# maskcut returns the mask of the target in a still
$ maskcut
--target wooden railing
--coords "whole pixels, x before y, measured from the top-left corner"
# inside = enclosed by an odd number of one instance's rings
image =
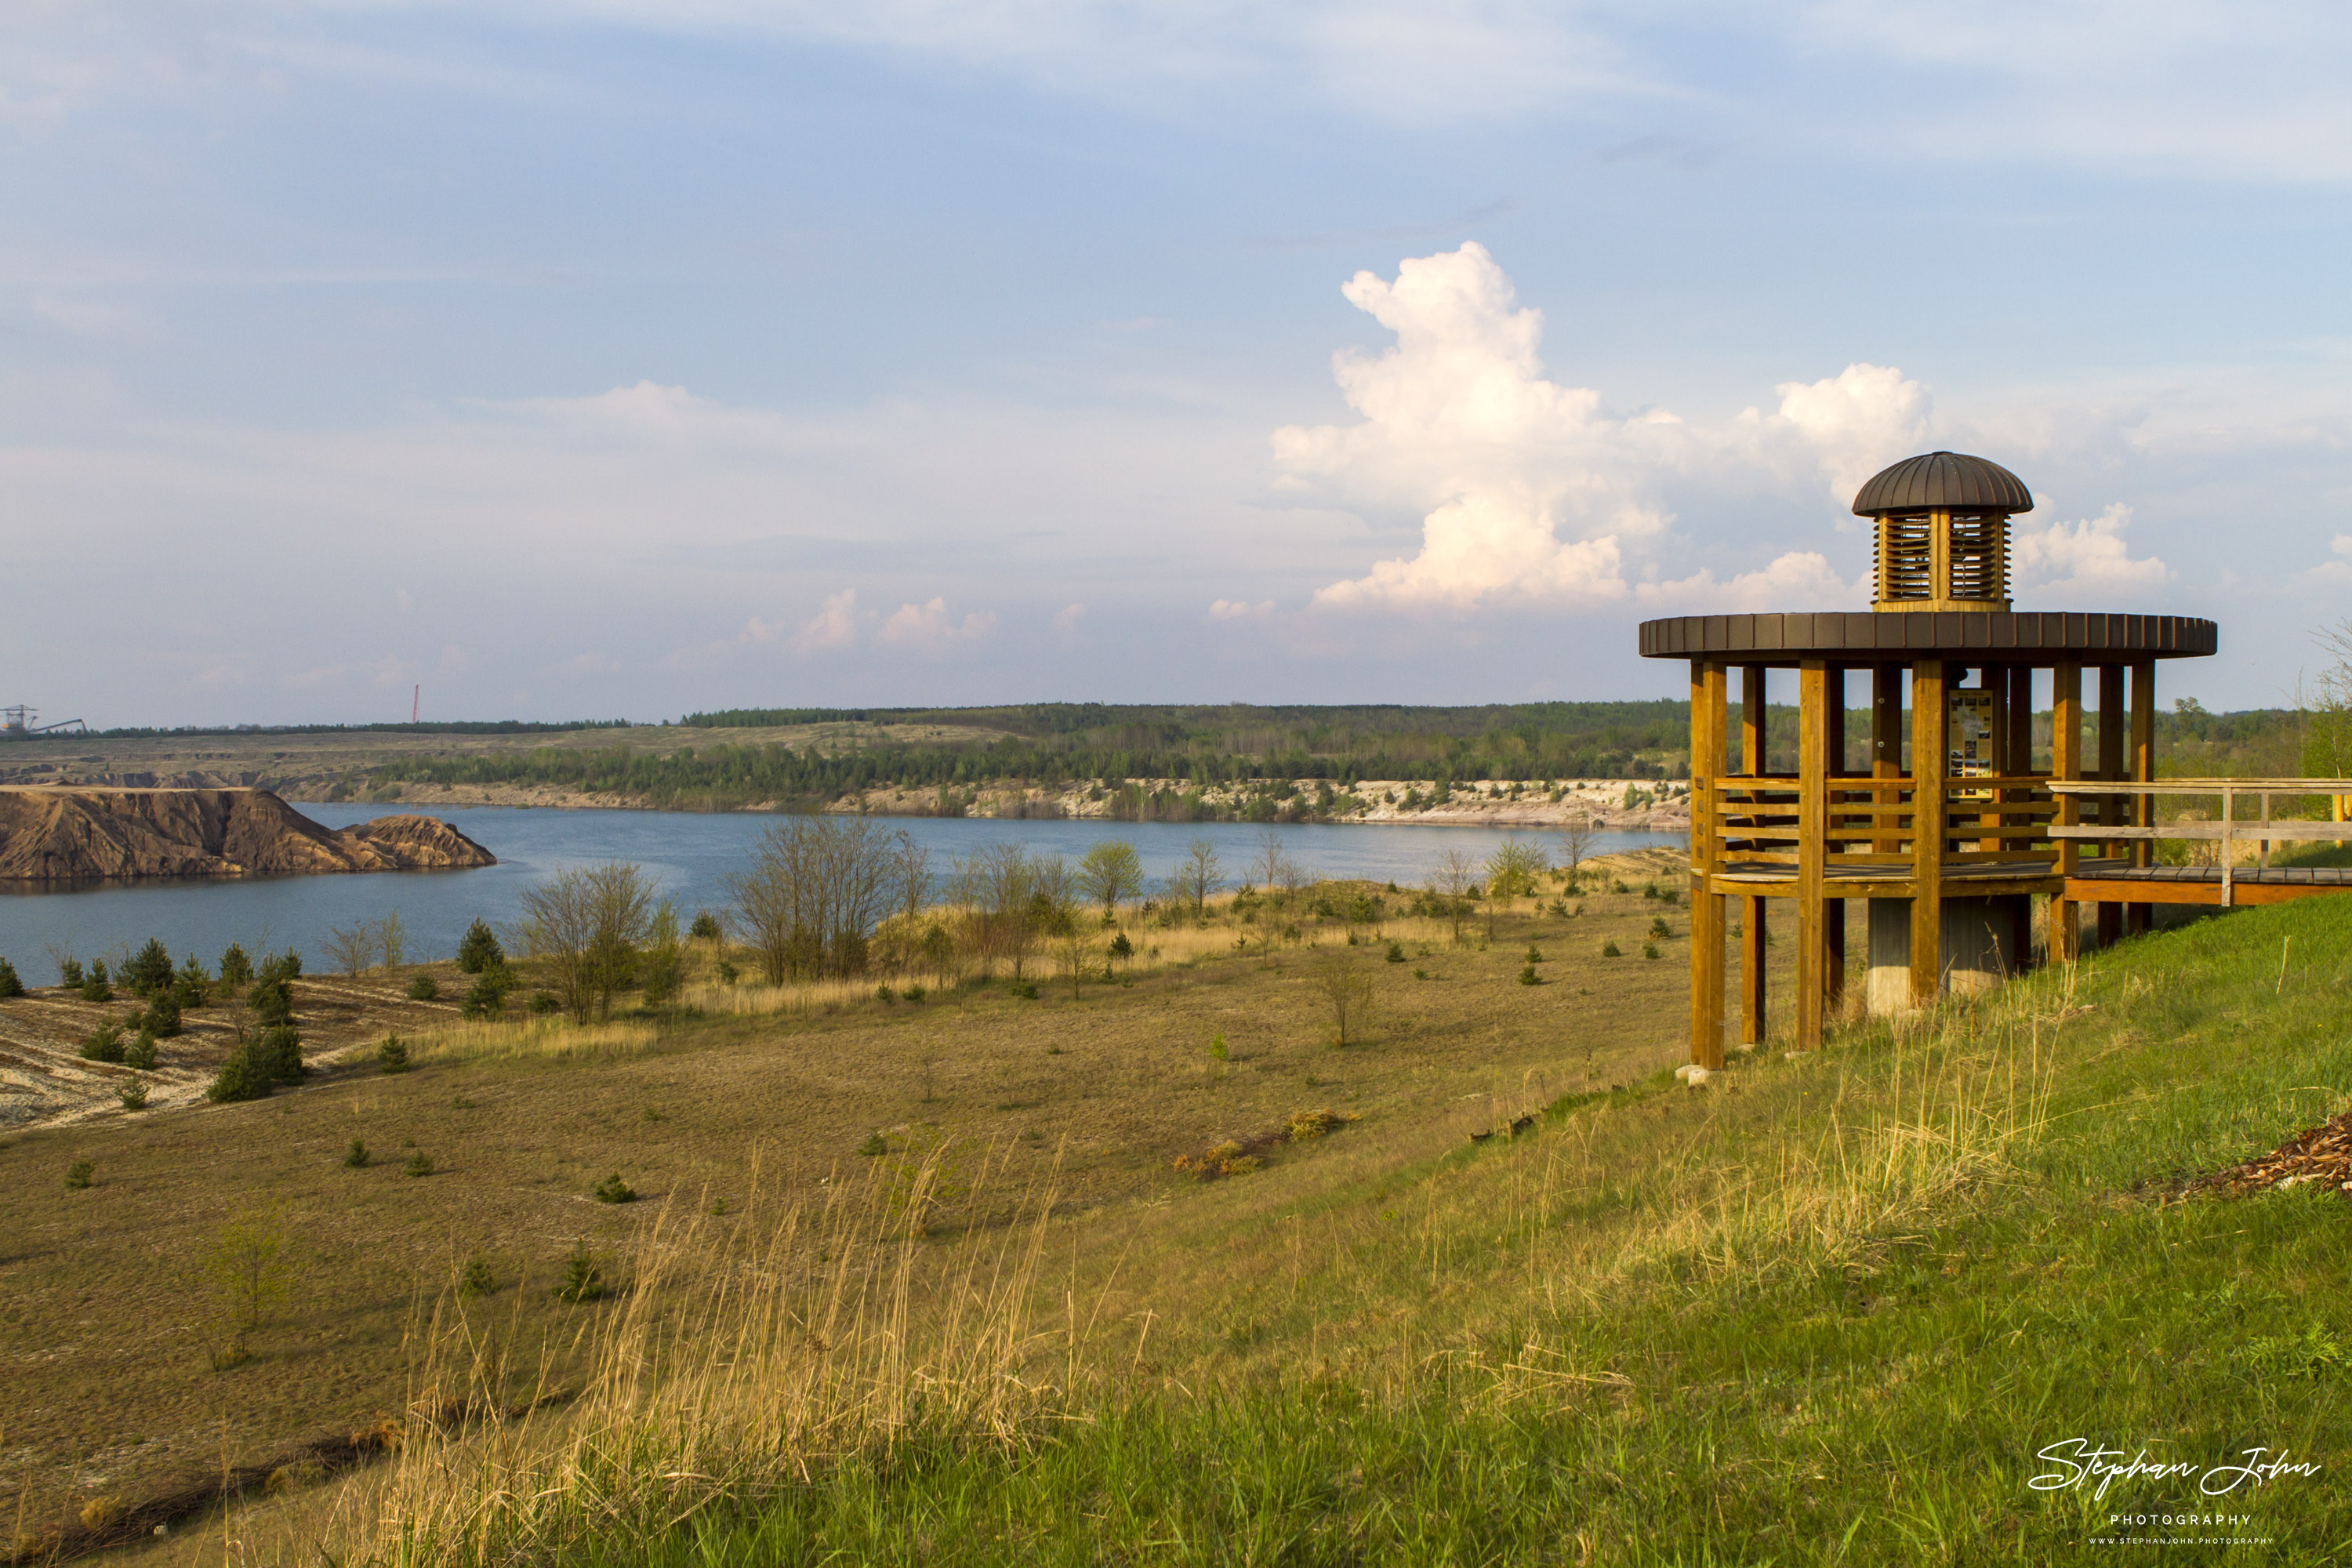
[[[2258,843],[2258,868],[2267,870],[2271,842],[2352,841],[2352,779],[2171,779],[2151,782],[2092,781],[2052,783],[2045,785],[2059,795],[2120,797],[2210,797],[2221,801],[2220,816],[2210,821],[2180,819],[2155,825],[2152,813],[2133,812],[2126,823],[2056,826],[2050,830],[2053,839],[2105,841],[2118,847],[2135,841],[2182,840],[2217,843],[2221,883],[2221,904],[2231,906],[2238,844]],[[2331,821],[2274,819],[2271,812],[2273,798],[2331,796]],[[2258,801],[2258,816],[2251,821],[2239,820],[2239,801],[2249,795]]]
[[[2056,862],[2062,853],[2052,826],[2062,810],[2046,775],[2000,775],[1944,780],[1942,864]],[[1799,858],[1801,780],[1789,775],[1735,775],[1712,781],[1708,862],[1795,866]],[[1909,866],[1916,862],[1916,781],[1907,776],[1875,778],[1840,776],[1828,780],[1826,847],[1834,865]],[[2116,787],[2101,783],[2097,794],[2113,795]]]

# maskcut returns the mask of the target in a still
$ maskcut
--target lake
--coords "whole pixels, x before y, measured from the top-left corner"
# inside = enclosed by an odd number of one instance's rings
[[[294,945],[316,969],[327,967],[319,942],[328,930],[397,911],[407,928],[409,961],[446,957],[475,917],[502,928],[519,917],[520,893],[559,868],[611,859],[638,862],[684,915],[729,904],[725,883],[774,818],[763,814],[708,815],[624,810],[557,810],[485,806],[446,808],[434,812],[499,857],[499,866],[474,870],[101,884],[0,893],[0,948],[28,985],[57,983],[57,955],[100,956],[160,937],[176,957],[196,952],[210,968],[231,941],[256,955]],[[1230,881],[1255,852],[1261,825],[892,818],[930,852],[940,871],[950,857],[1007,841],[1075,858],[1097,839],[1120,837],[1135,844],[1151,878],[1164,878],[1195,836],[1215,844]],[[1286,825],[1275,826],[1291,858],[1322,876],[1419,884],[1447,848],[1461,847],[1483,858],[1512,833],[1465,826]],[[351,826],[399,808],[351,803],[300,805],[299,811],[331,828]],[[1685,843],[1680,833],[1607,832],[1597,835],[1594,854]],[[1518,834],[1549,844],[1549,835]]]

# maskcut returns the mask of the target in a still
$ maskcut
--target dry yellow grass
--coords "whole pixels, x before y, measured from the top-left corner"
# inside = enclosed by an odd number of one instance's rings
[[[1019,1194],[1051,1177],[1060,1195],[1054,1233],[1085,1236],[1083,1272],[1113,1248],[1131,1256],[1098,1289],[1129,1363],[1225,1357],[1224,1327],[1290,1271],[1378,1214],[1379,1192],[1466,1148],[1465,1137],[1560,1094],[1632,1082],[1679,1058],[1680,938],[1661,963],[1596,957],[1604,937],[1633,951],[1657,906],[1635,895],[1588,896],[1582,919],[1509,916],[1491,949],[1452,947],[1437,926],[1391,921],[1403,963],[1326,925],[1319,944],[1235,955],[1233,926],[1148,933],[1162,956],[1117,983],[1015,999],[1001,985],[908,1005],[839,989],[793,1012],[618,1020],[586,1031],[534,1020],[413,1030],[417,1069],[383,1077],[369,1052],[271,1101],[132,1117],[118,1113],[0,1143],[0,1328],[19,1350],[0,1390],[26,1517],[46,1531],[100,1494],[134,1500],[238,1464],[263,1464],[315,1435],[355,1430],[402,1406],[415,1372],[414,1304],[439,1297],[470,1258],[488,1266],[512,1356],[584,1377],[583,1312],[547,1295],[566,1254],[582,1241],[609,1260],[632,1255],[659,1203],[702,1212],[713,1235],[751,1228],[754,1191],[803,1202],[869,1165],[860,1150],[878,1140],[894,1167],[938,1147],[949,1186],[969,1186],[984,1151],[992,1194]],[[199,1259],[226,1222],[259,1208],[279,1215],[300,1264],[292,1302],[254,1338],[251,1363],[216,1373],[205,1362],[218,1309]],[[1280,1129],[1298,1111],[1328,1108],[1363,1120],[1271,1158],[1259,1173],[1199,1186],[1169,1167],[1176,1154]],[[1367,1045],[1338,1051],[1308,975],[1330,961],[1360,964],[1376,982],[1381,1010]],[[650,1201],[616,1207],[590,1201],[591,1189],[614,1172]],[[1545,985],[1515,983],[1530,941],[1546,950]],[[92,1188],[68,1193],[60,1175],[76,1158],[95,1163]],[[364,1170],[341,1163],[355,1137],[373,1152]],[[1335,1329],[1375,1310],[1369,1296],[1333,1319]],[[419,1153],[434,1162],[428,1178],[403,1173]],[[994,1235],[1006,1212],[971,1214]],[[1203,1300],[1203,1266],[1225,1282]]]

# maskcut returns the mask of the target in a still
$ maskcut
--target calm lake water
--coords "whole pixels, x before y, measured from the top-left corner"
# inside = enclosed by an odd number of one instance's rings
[[[398,911],[407,930],[410,961],[448,956],[474,917],[501,927],[519,917],[520,892],[562,867],[613,859],[638,862],[684,913],[727,906],[725,878],[741,868],[756,840],[775,819],[764,815],[464,807],[434,812],[499,857],[498,867],[472,870],[100,885],[0,894],[0,953],[13,961],[27,985],[57,983],[56,955],[101,956],[159,936],[175,955],[197,952],[209,968],[231,941],[255,954],[294,945],[314,967],[326,967],[318,942],[328,929]],[[1006,841],[1074,858],[1097,839],[1120,837],[1135,844],[1150,877],[1165,877],[1195,836],[1215,843],[1230,879],[1256,849],[1258,825],[888,818],[930,849],[937,870],[953,856]],[[1419,883],[1446,849],[1458,847],[1482,858],[1512,834],[1476,827],[1298,825],[1276,826],[1290,857],[1320,875]],[[388,814],[384,805],[302,804],[298,809],[331,828]],[[1600,834],[1594,854],[1685,842],[1682,834],[1616,832]]]

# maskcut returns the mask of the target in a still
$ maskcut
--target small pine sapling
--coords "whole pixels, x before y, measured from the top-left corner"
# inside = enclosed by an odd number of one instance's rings
[[[485,921],[477,917],[469,926],[458,946],[457,959],[459,969],[467,974],[479,974],[487,970],[503,965],[505,961],[503,952],[495,934]]]
[[[412,978],[405,989],[407,998],[414,1001],[432,1001],[437,996],[437,984],[431,974],[420,973]]]
[[[403,1168],[404,1174],[415,1178],[429,1176],[435,1171],[435,1164],[430,1156],[421,1150],[413,1153]]]
[[[616,1172],[610,1174],[593,1189],[593,1194],[597,1202],[608,1204],[624,1204],[635,1201],[637,1194]]]
[[[556,1299],[573,1303],[583,1303],[599,1300],[605,1294],[606,1287],[593,1256],[583,1243],[577,1245],[567,1258],[558,1282],[551,1292]]]
[[[1621,949],[1613,939],[1604,940],[1601,949],[1601,957],[1612,958],[1622,956]]]
[[[341,1161],[343,1167],[351,1169],[363,1169],[370,1165],[373,1156],[362,1138],[352,1137]]]
[[[0,956],[0,999],[22,997],[26,993],[26,989],[17,972],[7,959]]]
[[[409,1050],[405,1043],[396,1035],[388,1035],[379,1045],[377,1054],[381,1069],[388,1075],[408,1071],[412,1064]]]
[[[94,1174],[94,1163],[91,1160],[85,1158],[73,1161],[68,1166],[65,1176],[65,1185],[71,1190],[86,1190],[92,1184]]]
[[[142,1110],[147,1103],[149,1089],[144,1080],[133,1079],[120,1085],[117,1091],[121,1107],[126,1112]]]

